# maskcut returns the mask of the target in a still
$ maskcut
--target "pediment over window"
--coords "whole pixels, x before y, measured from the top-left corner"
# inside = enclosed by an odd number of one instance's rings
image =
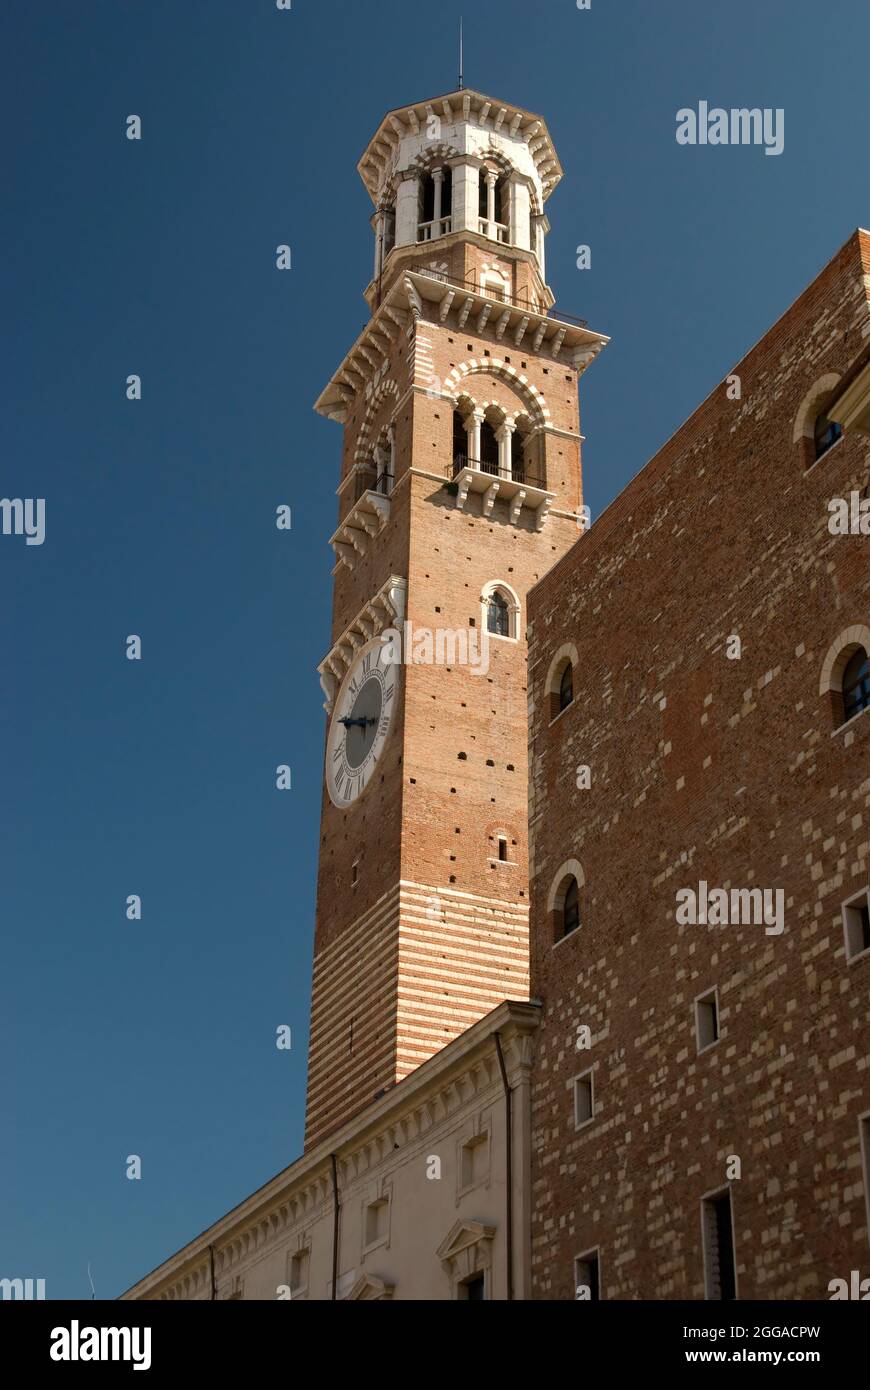
[[[495,1234],[495,1228],[477,1222],[458,1220],[438,1247],[436,1253],[443,1264],[449,1264],[472,1252],[476,1254],[481,1253],[480,1247],[484,1245],[488,1246]]]
[[[356,1282],[346,1297],[346,1301],[383,1301],[392,1300],[394,1292],[395,1285],[374,1276],[363,1275]]]

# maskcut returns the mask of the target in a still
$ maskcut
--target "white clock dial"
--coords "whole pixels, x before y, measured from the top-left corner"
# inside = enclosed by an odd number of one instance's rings
[[[362,794],[373,776],[389,733],[398,696],[398,666],[384,661],[386,648],[379,638],[359,650],[346,675],[336,700],[327,741],[326,760],[327,789],[333,804],[340,808],[347,808]]]

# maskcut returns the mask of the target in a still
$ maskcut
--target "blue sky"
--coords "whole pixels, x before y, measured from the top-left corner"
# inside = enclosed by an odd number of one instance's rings
[[[2,268],[5,339],[0,494],[47,499],[45,544],[0,535],[2,655],[2,1020],[5,1037],[0,1099],[0,1276],[46,1278],[48,1298],[87,1297],[90,1260],[99,1297],[113,1297],[298,1155],[301,1146],[324,716],[315,668],[329,645],[330,576],[340,433],[310,408],[368,315],[361,293],[371,273],[370,205],[354,166],[385,110],[456,87],[458,14],[465,13],[467,84],[545,115],[567,175],[551,201],[548,276],[560,306],[614,339],[582,384],[586,500],[594,519],[859,225],[869,223],[864,103],[870,12],[863,0],[597,1],[584,13],[570,0],[521,3],[295,0],[289,13],[264,0],[89,0],[73,7],[7,0],[0,12],[6,249]],[[757,148],[681,148],[675,141],[676,110],[698,104],[784,108],[785,153],[772,159]],[[273,514],[282,502],[293,507],[293,531],[278,533]],[[275,270],[277,244],[292,245],[293,271]],[[275,767],[292,765],[293,791],[275,790]],[[143,401],[126,401],[128,374],[142,375]],[[142,636],[143,661],[126,661],[125,638]],[[129,113],[143,118],[142,142],[124,138]],[[142,895],[142,922],[126,920],[127,895]],[[142,1181],[126,1180],[127,1154],[142,1156]],[[279,1024],[294,1030],[289,1054],[274,1048]],[[576,269],[577,245],[592,247],[592,269]]]

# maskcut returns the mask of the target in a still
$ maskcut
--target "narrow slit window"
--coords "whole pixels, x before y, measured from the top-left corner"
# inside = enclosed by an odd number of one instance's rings
[[[736,1267],[733,1232],[731,1194],[729,1189],[702,1200],[702,1220],[706,1298],[715,1301],[731,1301],[736,1299]]]

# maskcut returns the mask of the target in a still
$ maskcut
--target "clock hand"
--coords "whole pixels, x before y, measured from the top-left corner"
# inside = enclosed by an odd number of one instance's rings
[[[368,726],[374,725],[378,722],[376,719],[362,717],[354,719],[355,718],[341,718],[337,721],[347,729],[358,727],[364,730]]]

